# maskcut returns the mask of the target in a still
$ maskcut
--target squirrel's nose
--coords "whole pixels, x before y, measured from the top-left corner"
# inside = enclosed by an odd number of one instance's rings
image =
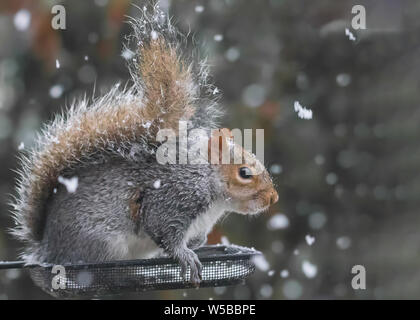
[[[278,200],[279,198],[277,193],[274,189],[271,194],[270,203],[270,205],[275,204]]]

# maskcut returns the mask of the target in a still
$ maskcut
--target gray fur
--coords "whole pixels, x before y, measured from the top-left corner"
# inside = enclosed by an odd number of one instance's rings
[[[197,52],[192,53],[186,46],[186,38],[176,30],[167,16],[156,6],[149,6],[141,12],[139,18],[130,18],[129,22],[133,29],[133,33],[129,37],[125,46],[131,48],[136,54],[134,58],[128,62],[133,84],[128,84],[124,86],[116,85],[104,96],[90,100],[85,97],[80,100],[74,102],[65,110],[61,114],[57,114],[51,122],[45,124],[40,133],[36,134],[35,144],[32,150],[20,154],[20,168],[17,172],[16,195],[11,202],[13,216],[16,226],[11,232],[18,239],[29,244],[37,240],[36,231],[29,228],[30,220],[39,213],[34,213],[35,208],[28,205],[28,200],[32,192],[31,187],[33,165],[47,147],[55,143],[58,133],[78,125],[80,119],[87,111],[106,112],[116,112],[121,105],[128,104],[134,104],[141,107],[144,102],[144,87],[137,69],[141,57],[138,52],[138,45],[150,42],[150,32],[155,29],[169,43],[174,47],[193,72],[195,87],[184,89],[196,91],[195,106],[196,111],[191,122],[193,127],[213,128],[217,126],[218,121],[222,113],[218,104],[219,94],[213,94],[215,88],[209,79],[209,71],[204,59],[200,59]],[[97,154],[109,154],[124,155],[134,143],[130,139],[131,135],[117,141],[107,141],[107,148],[96,147]],[[92,162],[92,154],[86,154],[74,163],[68,163],[68,168],[76,169],[80,165]],[[134,141],[135,144],[141,142],[143,148],[149,148],[150,135],[145,134],[141,141]],[[38,206],[42,209],[45,199],[40,197]]]
[[[42,241],[31,249],[31,253],[26,257],[29,263],[38,263],[47,262],[56,264],[113,260],[135,258],[130,250],[128,242],[122,241],[120,250],[116,250],[112,245],[116,238],[121,239],[131,236],[138,239],[139,243],[148,235],[165,253],[177,259],[185,271],[188,265],[192,268],[193,280],[198,283],[200,267],[195,254],[191,249],[201,246],[208,235],[204,232],[191,239],[186,239],[186,233],[193,220],[205,213],[216,200],[225,201],[222,185],[216,167],[208,165],[160,165],[152,157],[129,159],[113,157],[101,165],[87,166],[75,171],[67,177],[77,176],[79,180],[78,187],[75,193],[69,193],[62,184],[50,198],[47,207],[47,219]],[[140,190],[139,204],[140,208],[138,221],[132,219],[129,204],[136,190]],[[155,180],[160,180],[161,185],[157,190],[154,186]]]
[[[184,273],[187,267],[191,267],[193,282],[199,282],[201,265],[192,249],[202,245],[209,230],[198,231],[187,240],[186,235],[191,233],[190,226],[201,215],[205,214],[215,202],[224,202],[223,186],[217,168],[207,165],[159,165],[153,155],[156,146],[150,144],[150,138],[147,134],[139,140],[122,139],[106,142],[107,148],[98,147],[94,153],[85,154],[78,160],[68,164],[62,175],[66,177],[78,176],[79,181],[77,191],[69,194],[63,185],[58,185],[56,192],[46,190],[46,197],[38,199],[39,208],[45,208],[45,220],[41,229],[34,231],[29,226],[35,209],[27,203],[32,192],[31,185],[33,164],[48,146],[55,143],[57,134],[67,128],[77,126],[80,118],[89,110],[117,112],[120,105],[127,103],[143,106],[144,86],[137,70],[140,57],[137,53],[133,60],[129,62],[133,85],[120,89],[117,85],[105,96],[90,102],[85,99],[74,104],[45,127],[37,137],[34,149],[21,157],[21,168],[17,182],[17,194],[11,203],[16,226],[11,232],[26,245],[21,257],[28,263],[61,263],[88,262],[141,257],[144,251],[140,244],[152,242],[160,249],[180,262]],[[208,69],[206,63],[185,52],[185,38],[179,34],[157,6],[143,10],[140,18],[129,20],[134,32],[128,39],[127,48],[134,44],[136,53],[139,45],[150,41],[151,31],[156,31],[175,48],[184,61],[188,62],[194,77],[194,87],[185,89],[196,91],[195,114],[191,122],[193,127],[214,128],[221,113],[218,106],[218,95],[208,78]],[[135,221],[131,218],[130,207],[131,197],[136,190],[141,190],[139,219]],[[161,180],[161,187],[157,190],[152,185],[157,179]],[[224,212],[223,208],[215,211],[215,220]],[[39,233],[43,236],[39,240],[35,233]],[[137,240],[140,247],[136,249]]]

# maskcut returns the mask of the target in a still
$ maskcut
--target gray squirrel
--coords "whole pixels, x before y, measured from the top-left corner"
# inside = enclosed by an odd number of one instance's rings
[[[220,113],[217,91],[208,79],[208,69],[205,63],[188,54],[184,44],[185,39],[157,6],[144,8],[140,18],[128,20],[134,30],[125,46],[127,51],[132,43],[136,47],[129,65],[133,85],[122,88],[116,86],[107,94],[90,102],[85,99],[75,103],[43,128],[32,150],[21,156],[22,167],[17,180],[17,196],[12,200],[13,214],[16,226],[11,233],[26,244],[21,256],[27,264],[97,262],[116,260],[153,257],[163,254],[178,260],[184,277],[190,267],[190,282],[199,285],[201,278],[201,263],[193,250],[202,246],[215,223],[227,212],[237,212],[243,214],[256,214],[266,210],[279,199],[268,172],[258,160],[242,148],[238,150],[253,160],[246,164],[160,164],[156,159],[156,151],[159,145],[155,138],[159,130],[165,128],[177,130],[180,121],[188,121],[192,127],[209,129],[216,128]],[[70,188],[65,184],[76,178],[77,187]],[[224,131],[221,139],[229,139],[229,131]],[[259,174],[254,174],[257,168],[261,169]]]

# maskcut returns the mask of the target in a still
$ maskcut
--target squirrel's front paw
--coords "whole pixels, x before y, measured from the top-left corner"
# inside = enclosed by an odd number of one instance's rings
[[[177,253],[175,257],[179,262],[181,266],[181,277],[186,281],[186,275],[188,267],[190,267],[190,282],[198,287],[202,279],[202,266],[196,253],[190,249],[186,248],[185,249]]]

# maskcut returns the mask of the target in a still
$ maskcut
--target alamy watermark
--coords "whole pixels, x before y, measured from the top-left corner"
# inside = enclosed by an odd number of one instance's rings
[[[364,266],[362,265],[356,265],[352,267],[351,272],[351,273],[356,275],[352,278],[351,285],[354,290],[365,290],[366,288],[366,270]]]
[[[362,5],[354,5],[352,8],[352,14],[354,14],[351,23],[352,28],[356,30],[361,29],[366,29],[366,10],[364,6]]]
[[[54,265],[51,271],[52,274],[55,274],[52,279],[51,284],[52,289],[56,290],[61,289],[66,289],[67,278],[66,275],[65,267],[61,265]]]
[[[54,15],[51,21],[51,25],[54,30],[65,30],[66,28],[66,10],[64,6],[62,5],[54,5],[51,9],[51,13]]]
[[[261,164],[264,163],[264,129],[255,129],[255,152],[253,152],[253,142],[254,138],[253,129],[234,129],[230,130],[226,129],[215,129],[209,130],[198,128],[188,130],[188,123],[185,121],[179,121],[179,125],[178,132],[172,129],[160,129],[157,134],[156,140],[162,143],[158,148],[156,152],[157,163],[165,164],[255,164],[257,159]],[[255,166],[256,171],[255,174],[259,174],[260,166]]]

